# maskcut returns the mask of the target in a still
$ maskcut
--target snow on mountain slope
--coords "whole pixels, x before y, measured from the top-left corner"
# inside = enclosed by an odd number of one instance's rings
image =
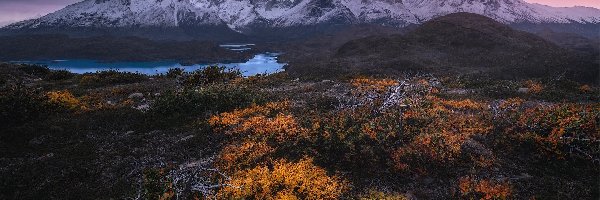
[[[260,25],[268,27],[283,27],[332,23],[337,24],[350,24],[369,23],[400,27],[412,24],[418,24],[436,17],[457,12],[468,12],[484,15],[505,23],[517,23],[521,22],[538,23],[600,23],[600,10],[586,7],[558,8],[535,4],[527,3],[522,0],[86,0],[40,18],[16,23],[5,27],[9,29],[26,29],[50,27],[92,27],[96,28],[111,27],[167,27],[190,26],[214,26],[225,25],[234,30],[241,32],[246,29],[250,29],[255,25]]]
[[[426,21],[439,16],[459,12],[466,12],[484,15],[504,23],[532,22],[533,23],[568,23],[572,22],[583,23],[600,23],[600,10],[592,8],[581,9],[581,7],[567,8],[559,8],[527,3],[521,0],[485,0],[481,1],[477,0],[404,0],[405,4],[409,9],[421,22]]]

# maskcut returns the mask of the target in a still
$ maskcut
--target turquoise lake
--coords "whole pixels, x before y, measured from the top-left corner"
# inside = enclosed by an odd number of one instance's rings
[[[171,61],[128,62],[105,62],[94,60],[81,59],[79,60],[47,60],[25,61],[14,61],[14,63],[31,64],[46,65],[48,68],[58,70],[65,70],[79,74],[109,70],[115,70],[125,72],[135,72],[150,75],[165,74],[170,68],[180,68],[187,72],[194,71],[212,65],[224,66],[231,69],[238,69],[242,72],[244,76],[251,76],[259,74],[270,74],[282,71],[286,63],[280,63],[277,59],[280,54],[278,53],[265,53],[255,55],[253,58],[243,63],[220,63],[198,64],[184,66],[177,62]],[[226,46],[234,49],[231,50],[241,50],[241,48],[245,48],[245,46]]]

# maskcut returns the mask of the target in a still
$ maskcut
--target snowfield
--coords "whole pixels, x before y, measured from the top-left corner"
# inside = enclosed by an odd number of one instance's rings
[[[313,25],[325,23],[348,24],[371,23],[399,27],[415,24],[419,24],[436,17],[457,12],[468,12],[484,15],[505,23],[517,23],[521,22],[538,23],[600,23],[600,9],[584,7],[559,8],[536,4],[527,3],[521,0],[487,0],[483,1],[467,0],[411,0],[397,1],[375,0],[274,0],[270,1],[262,0],[255,1],[245,0],[86,0],[40,18],[20,22],[7,26],[8,29],[19,29],[49,27],[92,27],[96,28],[111,27],[176,27],[184,25],[198,26],[209,25],[225,25],[232,29],[240,32],[254,25],[260,25],[268,27],[284,27],[304,25]]]

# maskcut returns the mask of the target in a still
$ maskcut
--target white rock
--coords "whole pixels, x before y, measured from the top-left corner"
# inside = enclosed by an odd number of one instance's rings
[[[133,93],[129,95],[128,98],[131,99],[139,99],[144,98],[144,95],[141,93]]]
[[[529,92],[529,88],[519,88],[518,91],[520,93],[528,93]]]

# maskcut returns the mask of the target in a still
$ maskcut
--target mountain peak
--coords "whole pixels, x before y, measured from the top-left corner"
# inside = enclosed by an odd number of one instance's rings
[[[85,0],[40,18],[16,23],[4,28],[11,30],[23,30],[57,28],[125,28],[148,27],[191,27],[220,26],[227,27],[238,32],[251,32],[254,27],[280,28],[329,25],[334,24],[375,24],[396,27],[402,27],[414,24],[419,24],[440,16],[455,13],[465,12],[483,15],[504,23],[573,23],[596,24],[600,23],[600,9],[578,7],[570,8],[559,8],[527,3],[522,0],[364,0],[287,0],[277,1],[255,0]]]

